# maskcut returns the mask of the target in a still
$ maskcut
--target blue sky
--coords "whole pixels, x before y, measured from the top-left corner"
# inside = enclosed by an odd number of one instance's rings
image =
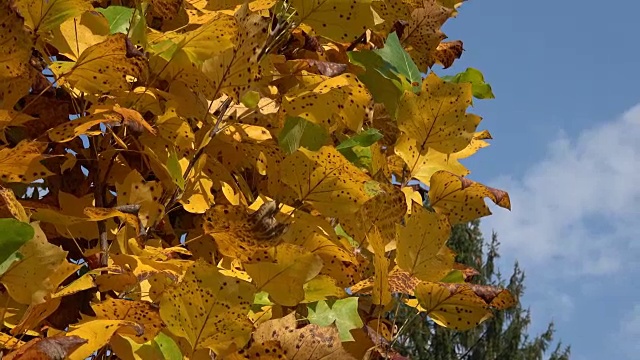
[[[494,137],[493,144],[465,162],[472,172],[469,178],[510,191],[514,211],[509,212],[496,208],[493,216],[484,219],[483,228],[487,238],[494,229],[502,243],[503,271],[508,273],[514,260],[518,260],[526,272],[526,294],[522,302],[531,308],[534,332],[540,332],[552,318],[556,322],[557,338],[572,346],[572,359],[638,359],[640,351],[640,289],[637,272],[640,268],[640,146],[640,42],[639,0],[621,0],[614,3],[599,1],[513,1],[471,0],[463,5],[457,18],[449,21],[444,29],[449,39],[463,39],[466,51],[454,67],[446,70],[436,69],[437,74],[451,74],[472,67],[479,68],[492,85],[497,99],[476,101],[473,111],[484,118],[481,128],[490,130]]]

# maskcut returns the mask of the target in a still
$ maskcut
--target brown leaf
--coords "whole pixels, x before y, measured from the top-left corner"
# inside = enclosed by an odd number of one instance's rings
[[[8,360],[61,360],[67,358],[68,354],[81,345],[86,343],[88,341],[78,336],[66,336],[62,334],[46,338],[36,338],[30,341],[15,351],[6,355],[3,359]]]
[[[462,41],[456,40],[457,41],[445,42],[441,42],[436,49],[434,56],[436,62],[442,65],[445,69],[450,67],[454,62],[455,60],[460,58],[464,50]]]
[[[267,321],[261,324],[255,331],[253,335],[253,339],[255,343],[263,344],[274,339],[278,339],[282,348],[286,354],[295,354],[295,360],[317,360],[324,359],[347,360],[355,360],[342,346],[337,328],[335,326],[323,327],[311,324],[298,329],[296,323],[295,313],[291,313],[285,317],[279,319]]]

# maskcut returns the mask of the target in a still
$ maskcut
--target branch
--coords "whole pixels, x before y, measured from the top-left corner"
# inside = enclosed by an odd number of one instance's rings
[[[195,165],[198,161],[204,152],[204,150],[209,141],[214,138],[219,131],[222,120],[226,113],[232,101],[229,96],[220,106],[218,109],[219,112],[217,120],[214,126],[208,135],[203,141],[202,145],[198,149],[194,156],[189,163],[185,171],[184,178],[185,182],[187,181]],[[183,192],[177,185],[175,190],[165,207],[166,211],[170,211],[171,208],[177,203],[178,199],[182,196]]]

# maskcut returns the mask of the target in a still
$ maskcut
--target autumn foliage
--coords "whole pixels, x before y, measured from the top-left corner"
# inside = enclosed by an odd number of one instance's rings
[[[473,100],[494,97],[479,71],[474,69],[444,77],[445,70],[462,54],[462,41],[446,41],[440,27],[456,14],[463,0],[65,0],[0,0],[0,319],[0,345],[6,359],[56,358],[189,359],[207,358],[238,359],[374,359],[392,354],[403,324],[390,324],[386,317],[403,301],[441,325],[460,330],[470,329],[515,301],[506,290],[467,283],[475,271],[455,263],[455,254],[445,246],[453,225],[491,214],[485,198],[504,208],[511,208],[507,193],[470,180],[461,161],[488,145],[489,132],[478,129],[482,117],[468,112]]]

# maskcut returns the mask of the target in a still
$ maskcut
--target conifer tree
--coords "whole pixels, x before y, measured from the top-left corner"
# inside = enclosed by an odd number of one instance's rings
[[[401,309],[395,322],[399,328],[404,327],[404,332],[396,343],[396,350],[411,359],[430,360],[533,360],[547,358],[551,360],[568,360],[570,356],[570,348],[558,343],[549,355],[548,351],[553,344],[554,326],[552,321],[544,332],[534,337],[527,333],[531,320],[531,312],[520,304],[505,311],[495,313],[493,317],[487,320],[474,329],[467,331],[457,331],[437,326],[434,322],[421,314],[414,316],[415,312],[407,306]],[[496,264],[499,255],[499,241],[496,233],[492,234],[491,240],[486,246],[477,220],[472,222],[454,226],[448,244],[457,254],[456,262],[478,269],[479,274],[470,281],[477,284],[506,286],[517,298],[523,297],[525,274],[516,261],[510,277],[506,282]]]

